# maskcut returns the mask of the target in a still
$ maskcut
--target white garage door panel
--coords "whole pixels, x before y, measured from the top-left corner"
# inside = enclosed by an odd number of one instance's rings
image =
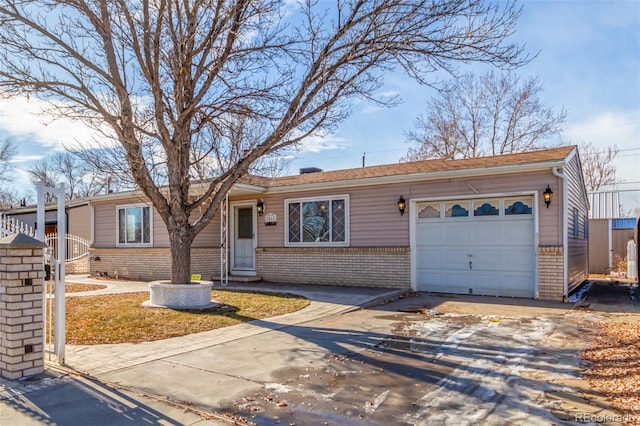
[[[505,216],[503,207],[499,216],[416,219],[416,290],[425,291],[519,297],[535,297],[534,273],[535,269],[535,239],[533,214]]]
[[[497,243],[501,242],[505,237],[501,233],[501,228],[499,222],[488,222],[488,221],[479,226],[473,227],[471,234],[471,239],[466,241],[482,241],[488,244]]]

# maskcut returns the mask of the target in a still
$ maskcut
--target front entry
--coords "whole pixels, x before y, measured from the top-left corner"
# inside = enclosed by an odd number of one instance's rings
[[[231,259],[231,273],[235,275],[255,275],[256,271],[255,264],[255,251],[257,239],[256,232],[256,226],[255,203],[250,204],[236,204],[232,205],[232,224],[231,228],[232,232]]]

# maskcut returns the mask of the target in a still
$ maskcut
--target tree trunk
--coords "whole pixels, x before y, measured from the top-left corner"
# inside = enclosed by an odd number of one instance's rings
[[[176,284],[186,284],[190,283],[191,273],[190,263],[191,259],[191,242],[188,223],[182,224],[171,221],[168,227],[171,256],[171,283]]]

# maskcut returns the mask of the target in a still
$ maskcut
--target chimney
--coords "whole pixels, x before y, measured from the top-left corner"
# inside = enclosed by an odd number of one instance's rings
[[[300,168],[300,174],[305,174],[321,172],[323,171],[322,169],[315,167],[308,167],[304,168]]]

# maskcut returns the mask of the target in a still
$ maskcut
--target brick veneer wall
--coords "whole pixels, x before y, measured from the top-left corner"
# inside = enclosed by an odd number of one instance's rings
[[[12,380],[44,372],[43,321],[43,295],[44,273],[42,252],[44,244],[29,237],[21,236],[22,240],[8,240],[16,236],[11,236],[0,240],[0,376],[6,379]],[[29,248],[25,242],[34,242]],[[10,247],[17,241],[16,248]]]
[[[375,248],[308,248],[258,248],[256,252],[256,260],[257,274],[267,281],[291,283],[381,287],[410,288],[410,253],[408,247]]]
[[[544,300],[563,301],[563,289],[564,269],[563,246],[540,246],[538,250],[538,282],[539,280],[538,295],[539,299]]]
[[[85,274],[90,273],[89,257],[87,256],[82,258],[75,261],[65,263],[65,274]]]
[[[113,278],[117,273],[118,277],[147,281],[170,279],[171,256],[169,248],[117,248],[101,249],[91,248],[90,253],[90,275],[97,275],[105,272]],[[191,256],[191,270],[193,274],[201,274],[203,279],[218,279],[220,268],[220,248],[193,248]]]

